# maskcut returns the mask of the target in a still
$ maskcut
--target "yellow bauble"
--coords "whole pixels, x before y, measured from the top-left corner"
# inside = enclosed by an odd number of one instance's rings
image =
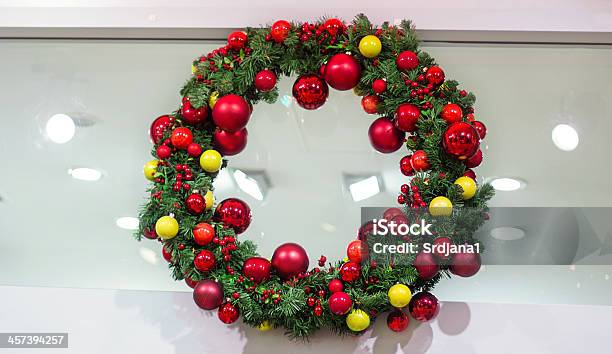
[[[219,93],[216,91],[213,91],[209,97],[209,106],[211,109],[214,108],[215,105],[219,96]]]
[[[221,168],[222,162],[222,156],[218,151],[214,150],[205,150],[200,157],[200,165],[204,171],[211,173],[217,172]]]
[[[391,305],[397,308],[402,308],[408,305],[412,296],[411,292],[408,286],[401,284],[395,284],[389,289],[388,293],[389,301]]]
[[[379,38],[373,35],[367,35],[362,38],[359,43],[359,50],[361,54],[365,57],[369,58],[373,58],[379,55],[380,51],[381,53],[382,46],[381,42]]]
[[[273,328],[272,327],[271,325],[268,321],[264,321],[260,324],[259,324],[257,328],[261,331],[268,331]]]
[[[475,195],[477,188],[475,181],[471,178],[466,176],[462,176],[457,179],[454,183],[455,184],[460,185],[463,191],[462,194],[462,198],[465,200],[471,199]]]
[[[212,191],[210,190],[208,190],[204,197],[206,205],[206,208],[204,209],[208,210],[212,209],[213,206],[215,201],[214,195]]]
[[[197,72],[197,68],[194,64],[193,66],[192,64],[191,69],[192,74],[195,74]]]
[[[429,205],[429,213],[433,216],[450,216],[452,213],[452,202],[447,198],[442,196],[438,196],[431,201]]]
[[[155,179],[155,175],[157,171],[157,167],[159,162],[158,160],[151,160],[145,164],[143,170],[144,172],[144,176],[149,180],[153,180]]]
[[[368,314],[364,311],[359,309],[354,309],[346,316],[346,321],[348,328],[355,332],[359,332],[364,330],[369,327],[370,323],[370,318]]]
[[[179,225],[177,221],[174,217],[170,216],[164,216],[159,218],[155,226],[155,230],[158,236],[165,240],[170,239],[174,237],[178,234],[179,229]]]

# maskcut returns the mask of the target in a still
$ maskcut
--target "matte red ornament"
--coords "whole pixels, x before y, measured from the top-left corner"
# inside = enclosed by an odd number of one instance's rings
[[[451,123],[444,133],[442,141],[445,152],[460,160],[464,160],[474,155],[477,151],[479,147],[479,138],[478,133],[469,123],[461,122]]]
[[[194,289],[198,282],[188,277],[185,277],[185,282],[190,288]]]
[[[244,32],[240,31],[236,31],[231,33],[230,33],[227,39],[229,47],[234,50],[239,50],[245,47],[247,43],[247,36]]]
[[[366,113],[371,114],[376,114],[378,111],[378,105],[380,102],[380,98],[379,100],[378,96],[372,95],[367,95],[362,98],[361,103],[362,107]]]
[[[400,130],[406,132],[414,132],[416,129],[416,124],[420,116],[420,109],[416,106],[412,104],[405,103],[398,106],[395,113],[395,126]]]
[[[450,248],[453,244],[452,240],[450,238],[446,237],[437,237],[433,242],[433,253],[439,258],[444,260],[450,258],[451,254],[450,253]]]
[[[172,263],[172,253],[171,246],[168,244],[164,244],[162,248],[162,255],[165,260],[170,263]]]
[[[214,255],[211,251],[204,249],[199,252],[195,257],[193,262],[195,269],[199,271],[204,273],[209,272],[215,267],[216,263],[216,259]]]
[[[243,265],[242,269],[243,273],[248,279],[252,278],[255,283],[259,283],[265,280],[269,279],[271,270],[271,262],[266,259],[262,257],[251,257],[246,259]]]
[[[332,88],[343,91],[351,89],[358,85],[361,75],[361,67],[358,61],[354,57],[343,53],[332,55],[332,57],[327,62],[325,70],[325,80]]]
[[[164,134],[172,125],[172,121],[171,117],[167,115],[163,115],[155,119],[152,123],[150,127],[150,136],[152,141],[157,145],[163,138]]]
[[[436,66],[431,66],[427,71],[425,77],[428,83],[429,83],[436,86],[440,85],[444,82],[445,78],[445,76],[444,72],[440,67]]]
[[[415,52],[409,51],[403,51],[397,56],[396,60],[396,64],[397,68],[401,71],[407,71],[412,70],[418,67],[419,63],[418,57]]]
[[[456,104],[450,103],[448,104],[447,104],[443,107],[441,112],[441,116],[444,120],[450,124],[451,123],[459,122],[462,120],[463,114],[461,107]]]
[[[172,133],[170,138],[172,145],[178,149],[185,149],[191,144],[193,139],[193,135],[190,129],[185,127],[179,127],[174,129]]]
[[[340,33],[344,33],[346,27],[342,21],[336,18],[330,18],[324,22],[323,27],[326,31],[328,33],[332,36],[335,36]]]
[[[482,162],[483,158],[482,152],[479,148],[478,151],[464,162],[467,168],[474,168],[479,166]]]
[[[206,208],[206,204],[205,199],[201,194],[197,193],[192,193],[186,198],[185,202],[185,206],[188,212],[193,215],[199,215],[204,212]]]
[[[343,264],[341,267],[339,272],[342,280],[346,282],[352,282],[358,279],[361,275],[361,269],[360,264],[352,261],[348,262]]]
[[[372,86],[373,91],[378,94],[381,94],[385,92],[387,88],[387,84],[385,80],[381,79],[377,79],[373,81]]]
[[[166,145],[161,145],[157,147],[156,152],[158,158],[163,160],[169,158],[171,155],[171,149]]]
[[[194,240],[195,243],[200,246],[204,246],[210,243],[214,239],[215,235],[215,231],[213,226],[207,223],[200,223],[195,226],[193,230]]]
[[[400,171],[406,176],[413,176],[415,172],[413,168],[411,163],[412,155],[408,155],[403,157],[400,161]]]
[[[343,284],[341,280],[337,279],[333,279],[329,282],[328,287],[328,288],[331,294],[343,291]]]
[[[223,323],[228,324],[234,323],[239,317],[239,312],[237,308],[232,304],[228,302],[224,304],[218,309],[218,317]]]
[[[439,303],[437,298],[432,294],[428,292],[421,292],[414,295],[410,300],[408,308],[410,313],[413,318],[419,321],[424,322],[431,320],[436,317],[439,311]]]
[[[314,74],[306,74],[297,78],[292,88],[292,93],[298,104],[303,108],[310,110],[316,109],[322,106],[328,97],[329,91],[327,83],[320,77]]]
[[[216,129],[213,134],[213,144],[215,147],[222,155],[229,156],[235,155],[243,151],[247,145],[248,133],[247,129],[243,127],[243,129],[236,132],[228,132],[220,129]]]
[[[276,248],[272,257],[272,265],[281,278],[285,280],[295,276],[308,270],[309,262],[308,256],[303,247],[295,243],[285,243]]]
[[[476,130],[478,133],[481,140],[482,140],[485,138],[487,131],[486,127],[483,122],[478,121],[474,121],[473,120],[472,125]]]
[[[360,263],[364,261],[364,260],[368,258],[368,247],[366,243],[360,240],[355,240],[348,244],[347,251],[347,256],[351,262]]]
[[[377,119],[370,125],[368,133],[371,145],[378,151],[382,153],[390,153],[398,150],[404,144],[405,133],[395,127],[393,122],[388,117],[381,117]]]
[[[474,171],[470,169],[468,169],[464,172],[463,176],[466,176],[471,178],[476,181],[476,175]]]
[[[228,198],[219,203],[214,213],[213,217],[215,221],[223,223],[227,227],[232,228],[236,234],[241,234],[247,229],[251,222],[251,211],[249,206],[242,200],[235,198]]]
[[[228,132],[235,132],[239,131],[245,127],[249,120],[251,112],[251,108],[245,99],[238,95],[233,94],[229,94],[219,98],[215,104],[212,113],[213,122],[221,129]]]
[[[254,85],[259,91],[263,92],[267,92],[271,90],[275,87],[277,81],[277,77],[275,73],[268,69],[264,69],[257,73],[254,79]]]
[[[431,279],[437,274],[439,270],[439,266],[437,261],[432,253],[419,252],[416,257],[413,264],[416,269],[418,274],[421,279]]]
[[[340,291],[341,292],[336,292],[330,296],[328,302],[330,310],[333,314],[339,315],[343,315],[349,312],[352,307],[352,300],[348,294],[344,292]]]
[[[223,288],[221,283],[216,282],[212,280],[207,279],[198,282],[194,289],[193,296],[195,303],[201,308],[207,310],[212,310],[219,307],[223,303],[224,293]]]
[[[424,171],[429,170],[431,166],[430,166],[427,155],[424,150],[418,150],[413,153],[413,154],[411,158],[411,162],[412,168],[416,171],[420,172]]]
[[[479,253],[458,253],[453,256],[450,267],[450,271],[454,274],[463,277],[470,277],[476,274],[479,270],[481,266],[481,258]]]
[[[279,20],[275,22],[274,22],[272,26],[271,27],[270,34],[275,43],[282,43],[287,38],[291,28],[291,24],[287,21],[283,20]]]
[[[395,309],[388,314],[387,319],[387,324],[388,328],[395,332],[402,332],[408,327],[409,323],[409,319],[407,315],[403,311],[399,309]]]
[[[145,228],[143,231],[143,235],[148,239],[157,239],[158,237],[158,236],[154,228]]]
[[[191,143],[187,148],[187,152],[189,156],[194,157],[199,157],[202,153],[203,151],[202,146],[196,143]]]
[[[202,124],[206,119],[208,115],[208,106],[203,106],[197,109],[191,106],[191,104],[188,99],[184,99],[181,110],[182,122],[188,125],[195,126]]]

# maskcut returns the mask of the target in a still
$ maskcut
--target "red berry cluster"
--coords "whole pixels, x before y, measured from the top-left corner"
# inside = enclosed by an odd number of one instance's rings
[[[338,36],[344,34],[346,30],[346,27],[342,21],[334,18],[326,20],[323,24],[316,25],[311,23],[303,23],[299,31],[298,35],[301,42],[306,42],[312,38],[316,38],[318,44],[321,45],[325,42],[330,45],[334,45],[337,44]],[[345,47],[347,43],[343,43],[343,47]]]
[[[425,74],[420,74],[415,81],[408,79],[405,80],[405,84],[411,88],[410,95],[411,98],[418,98],[422,100],[427,96],[433,96],[435,89],[435,84],[431,82],[427,82]]]
[[[324,267],[327,260],[327,258],[323,255],[321,255],[318,261],[319,268],[320,267]]]
[[[281,290],[269,289],[264,289],[261,298],[261,302],[265,302],[269,299],[271,299],[274,304],[278,304],[281,300]]]
[[[234,236],[226,236],[220,239],[217,237],[213,238],[212,242],[217,245],[221,247],[221,251],[223,255],[223,260],[228,263],[231,259],[231,253],[236,250],[237,250],[236,239]]]
[[[318,317],[322,315],[323,311],[323,309],[321,305],[321,300],[323,300],[324,299],[326,295],[326,291],[322,289],[315,293],[308,287],[307,286],[304,290],[306,294],[311,294],[312,292],[312,296],[308,297],[306,301],[307,306],[313,308],[313,313]],[[317,295],[317,298],[313,297]]]
[[[209,70],[212,72],[217,72],[219,68],[218,68],[214,58],[215,56],[219,56],[223,58],[229,58],[234,62],[230,63],[232,64],[223,62],[222,67],[223,68],[229,71],[233,71],[233,63],[240,64],[243,60],[237,52],[231,48],[229,44],[214,50],[210,52],[205,56],[200,57],[199,60],[201,62],[208,62]],[[252,48],[248,47],[244,47],[243,49],[245,56],[249,56],[252,52]],[[202,79],[201,74],[199,77],[200,81]]]
[[[188,183],[182,181],[193,181],[194,176],[192,171],[188,165],[182,164],[176,164],[175,168],[177,172],[175,179],[175,182],[173,186],[173,192],[180,192],[181,188],[187,191],[192,187]],[[183,173],[180,172],[185,172]]]
[[[426,207],[427,205],[422,199],[420,195],[420,193],[418,188],[413,181],[411,186],[412,196],[412,201],[411,208],[415,208]]]

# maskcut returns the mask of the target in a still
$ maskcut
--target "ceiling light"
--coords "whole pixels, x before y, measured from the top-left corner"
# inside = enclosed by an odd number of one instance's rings
[[[98,170],[90,168],[82,167],[80,168],[69,169],[68,172],[73,178],[78,180],[94,182],[100,180],[102,176],[102,172]]]
[[[256,199],[261,201],[264,197],[262,191],[259,186],[257,181],[246,174],[240,170],[235,170],[233,174],[235,180],[239,188],[246,193]]]
[[[552,140],[556,147],[564,151],[570,151],[574,150],[577,146],[579,142],[579,137],[577,132],[572,126],[565,124],[559,124],[553,128],[552,133]]]
[[[120,217],[116,219],[116,225],[120,228],[128,230],[137,230],[139,227],[139,219],[134,217]]]
[[[500,191],[514,191],[520,189],[525,184],[520,181],[516,179],[510,178],[495,178],[490,182],[494,189]]]
[[[525,237],[525,233],[522,229],[514,227],[498,227],[491,230],[490,234],[493,238],[504,241],[511,241],[521,239]]]
[[[336,226],[332,224],[325,222],[321,224],[322,229],[327,232],[332,233],[336,231]]]
[[[158,263],[158,257],[156,253],[152,250],[146,247],[141,247],[139,250],[140,255],[146,262],[150,264],[155,265]]]
[[[45,130],[47,135],[49,139],[55,143],[59,144],[63,144],[68,142],[74,137],[76,128],[75,124],[72,118],[65,114],[55,114],[47,121]]]
[[[379,181],[376,176],[372,176],[349,185],[349,190],[351,194],[352,198],[355,202],[367,199],[381,192]]]

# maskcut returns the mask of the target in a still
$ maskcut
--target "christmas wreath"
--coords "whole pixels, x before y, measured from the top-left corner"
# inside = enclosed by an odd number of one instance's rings
[[[243,322],[263,330],[282,326],[292,338],[306,338],[318,329],[326,327],[338,333],[362,333],[379,314],[388,312],[387,323],[393,331],[403,331],[410,321],[403,307],[417,320],[426,321],[435,317],[439,302],[429,291],[444,275],[472,276],[480,267],[480,256],[476,253],[419,252],[381,261],[367,255],[372,238],[372,223],[361,226],[358,239],[348,245],[346,260],[329,263],[323,255],[312,270],[305,250],[297,243],[286,243],[276,249],[270,261],[257,255],[255,243],[237,240],[250,224],[251,212],[247,204],[236,198],[224,199],[214,209],[213,180],[228,161],[223,158],[240,153],[247,144],[247,124],[254,105],[261,101],[272,103],[278,98],[277,76],[299,74],[292,90],[296,103],[307,110],[316,109],[326,102],[329,86],[338,90],[352,90],[363,98],[361,103],[365,112],[380,116],[371,123],[368,134],[373,148],[382,153],[391,153],[405,146],[413,153],[399,160],[399,169],[407,178],[396,201],[404,207],[387,209],[382,216],[404,223],[418,215],[437,225],[437,234],[430,240],[437,245],[474,245],[473,234],[487,217],[487,202],[494,194],[489,184],[476,185],[473,169],[483,161],[479,143],[487,135],[484,124],[474,119],[474,95],[458,88],[456,81],[446,79],[444,72],[427,53],[419,50],[414,28],[408,20],[395,27],[387,23],[375,28],[365,15],[358,15],[349,25],[333,17],[313,23],[292,23],[281,20],[266,28],[253,28],[230,34],[226,45],[193,61],[193,75],[181,89],[182,103],[174,113],[156,118],[150,129],[155,159],[145,164],[144,175],[154,183],[150,189],[151,198],[141,211],[137,238],[157,239],[163,243],[162,251],[175,279],[184,280],[192,288],[195,304],[206,310],[218,309],[218,318],[226,324],[233,323],[242,315]],[[425,236],[411,241],[425,242]]]

